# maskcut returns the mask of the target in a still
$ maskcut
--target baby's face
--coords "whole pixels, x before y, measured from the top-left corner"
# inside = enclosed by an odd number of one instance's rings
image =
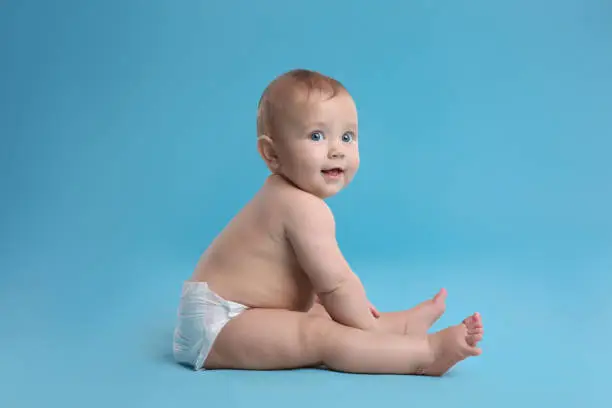
[[[304,97],[287,109],[287,116],[280,125],[280,135],[277,146],[281,166],[280,172],[300,188],[322,198],[327,198],[337,193],[351,182],[359,166],[357,110],[353,100],[348,94],[343,92],[330,99],[312,95],[307,101]]]

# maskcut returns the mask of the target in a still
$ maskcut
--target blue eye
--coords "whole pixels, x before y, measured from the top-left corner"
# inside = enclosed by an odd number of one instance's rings
[[[319,141],[323,139],[323,135],[322,132],[318,131],[314,131],[311,135],[310,134],[311,140],[315,141]]]
[[[354,138],[352,133],[350,132],[346,132],[342,137],[342,141],[346,143],[349,143],[354,140],[352,139]]]

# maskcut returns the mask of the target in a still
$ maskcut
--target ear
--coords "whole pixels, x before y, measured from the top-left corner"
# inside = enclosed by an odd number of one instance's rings
[[[275,172],[279,169],[280,165],[277,153],[275,149],[274,142],[269,136],[264,134],[259,136],[257,140],[257,148],[259,153],[269,169],[273,172]]]

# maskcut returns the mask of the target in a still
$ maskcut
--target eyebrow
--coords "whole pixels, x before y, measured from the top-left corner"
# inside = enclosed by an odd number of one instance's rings
[[[305,127],[309,129],[315,128],[320,129],[328,128],[324,122],[312,122],[314,123],[309,123],[305,124]]]
[[[314,123],[309,123],[304,126],[308,129],[316,128],[319,129],[326,129],[327,125],[323,122],[312,122]],[[346,129],[354,130],[358,129],[356,123],[350,123],[346,124]]]

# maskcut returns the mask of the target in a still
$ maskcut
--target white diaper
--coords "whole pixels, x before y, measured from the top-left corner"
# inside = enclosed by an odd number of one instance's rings
[[[232,319],[236,317],[246,310],[246,306],[224,299],[209,289],[208,284],[204,282],[186,281],[183,286],[181,299],[178,314],[178,321],[174,332],[173,347],[174,356],[177,362],[191,367],[197,370],[205,369],[203,366],[216,338],[225,325]]]

